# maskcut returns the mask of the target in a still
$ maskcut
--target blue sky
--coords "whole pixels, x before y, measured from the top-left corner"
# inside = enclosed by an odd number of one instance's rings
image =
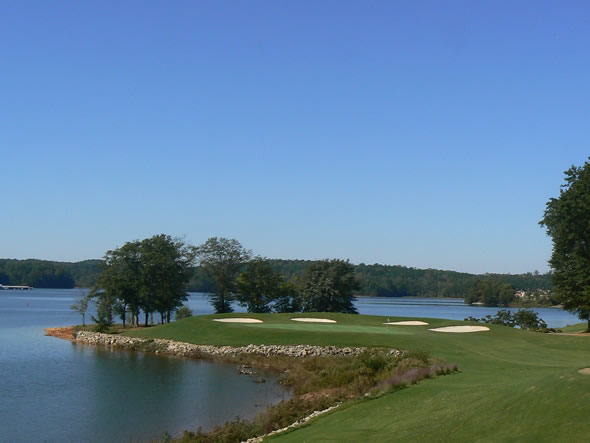
[[[258,254],[275,258],[348,258],[355,263],[380,263],[481,273],[546,271],[552,243],[538,225],[549,197],[557,196],[567,167],[587,161],[590,112],[590,2],[356,1],[297,1],[171,1],[65,2],[4,1],[0,6],[0,168],[3,187],[0,221],[0,257],[72,261],[101,257],[106,250],[159,233],[182,236],[196,245],[215,235],[235,238]]]

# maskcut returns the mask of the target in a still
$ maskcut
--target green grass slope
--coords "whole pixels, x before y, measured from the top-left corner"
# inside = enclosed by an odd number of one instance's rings
[[[577,324],[571,325],[561,328],[560,328],[563,333],[574,333],[585,332],[587,328],[587,324],[588,323],[584,322],[583,323],[579,323]]]
[[[202,316],[144,330],[131,331],[126,334],[165,338],[196,343],[225,345],[270,344],[306,344],[348,346],[383,346],[426,351],[449,362],[457,362],[461,373],[422,382],[409,388],[374,399],[355,402],[314,420],[311,424],[274,438],[279,441],[308,442],[331,441],[587,441],[590,429],[590,376],[578,374],[578,369],[590,366],[590,337],[541,334],[492,325],[490,331],[464,334],[439,333],[427,330],[433,327],[469,323],[436,319],[420,319],[429,322],[430,326],[384,326],[385,317],[336,314],[233,314],[220,316]],[[212,318],[229,316],[258,318],[265,321],[261,324],[232,324],[213,322]],[[290,321],[294,317],[311,316],[334,319],[337,324],[304,324]]]

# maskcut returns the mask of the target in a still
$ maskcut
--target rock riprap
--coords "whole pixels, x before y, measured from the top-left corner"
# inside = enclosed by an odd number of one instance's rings
[[[358,347],[347,347],[300,345],[249,345],[241,347],[205,345],[200,345],[163,339],[153,339],[115,335],[86,331],[79,331],[74,334],[73,341],[78,343],[115,348],[158,353],[192,358],[207,357],[234,357],[249,354],[272,356],[304,357],[311,356],[357,356],[365,352],[368,348]],[[403,352],[396,349],[383,349],[383,353],[388,356],[399,356]]]

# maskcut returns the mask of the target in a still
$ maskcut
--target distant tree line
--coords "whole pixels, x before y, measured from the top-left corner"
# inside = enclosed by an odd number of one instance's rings
[[[552,290],[551,273],[541,274],[537,272],[522,274],[486,274],[482,275],[430,269],[419,269],[400,266],[358,264],[354,265],[355,275],[359,283],[359,288],[354,291],[356,295],[392,297],[412,296],[419,297],[446,297],[467,298],[474,283],[479,279],[489,279],[511,285],[516,290],[523,290],[531,293],[540,290]],[[101,260],[90,260],[74,263],[64,263],[36,260],[0,260],[0,284],[22,284],[38,287],[92,287],[97,281],[101,272],[100,266]],[[308,267],[315,262],[306,260],[290,260],[268,259],[271,268],[281,274],[288,283],[302,277]],[[187,287],[188,292],[198,292],[211,293],[214,287],[214,283],[203,266],[196,264]],[[28,277],[30,268],[41,267],[46,270],[46,277],[53,275],[70,277],[73,281],[69,279],[55,278],[37,279]],[[9,267],[5,269],[4,263],[10,263]]]
[[[355,295],[361,295],[387,297],[442,297],[467,298],[472,287],[477,280],[484,279],[508,284],[516,290],[521,290],[532,292],[551,289],[551,273],[541,274],[537,272],[521,274],[489,274],[479,275],[430,269],[419,269],[400,266],[394,266],[375,264],[371,265],[359,264],[354,266],[355,275],[360,287],[355,291]],[[315,262],[304,260],[285,260],[269,259],[268,261],[272,269],[282,274],[287,281],[292,281],[303,276],[307,268]],[[211,292],[213,285],[202,268],[198,267],[189,285],[190,292]]]
[[[9,285],[24,285],[45,288],[73,288],[75,284],[75,278],[67,264],[38,260],[20,260],[0,259],[0,284]]]
[[[429,269],[425,270],[400,266],[392,266],[375,264],[371,265],[361,264],[354,266],[355,275],[359,283],[359,288],[355,291],[355,295],[377,296],[384,297],[443,297],[466,298],[475,282],[479,279],[488,279],[508,284],[517,290],[522,290],[532,292],[542,289],[551,290],[551,275],[538,273],[512,274],[487,274],[481,275]],[[299,260],[286,260],[268,259],[271,268],[284,276],[287,281],[292,281],[303,276],[306,270],[315,261]],[[213,285],[202,268],[197,267],[194,275],[189,284],[189,291],[194,292],[211,292]]]

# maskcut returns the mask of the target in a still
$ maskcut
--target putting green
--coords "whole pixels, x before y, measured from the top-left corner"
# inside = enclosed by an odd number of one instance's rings
[[[344,325],[313,323],[298,324],[300,323],[288,324],[244,324],[243,326],[250,328],[260,328],[299,331],[315,331],[325,333],[337,334],[344,333],[378,334],[411,334],[411,331],[399,328],[390,328],[374,326]]]

